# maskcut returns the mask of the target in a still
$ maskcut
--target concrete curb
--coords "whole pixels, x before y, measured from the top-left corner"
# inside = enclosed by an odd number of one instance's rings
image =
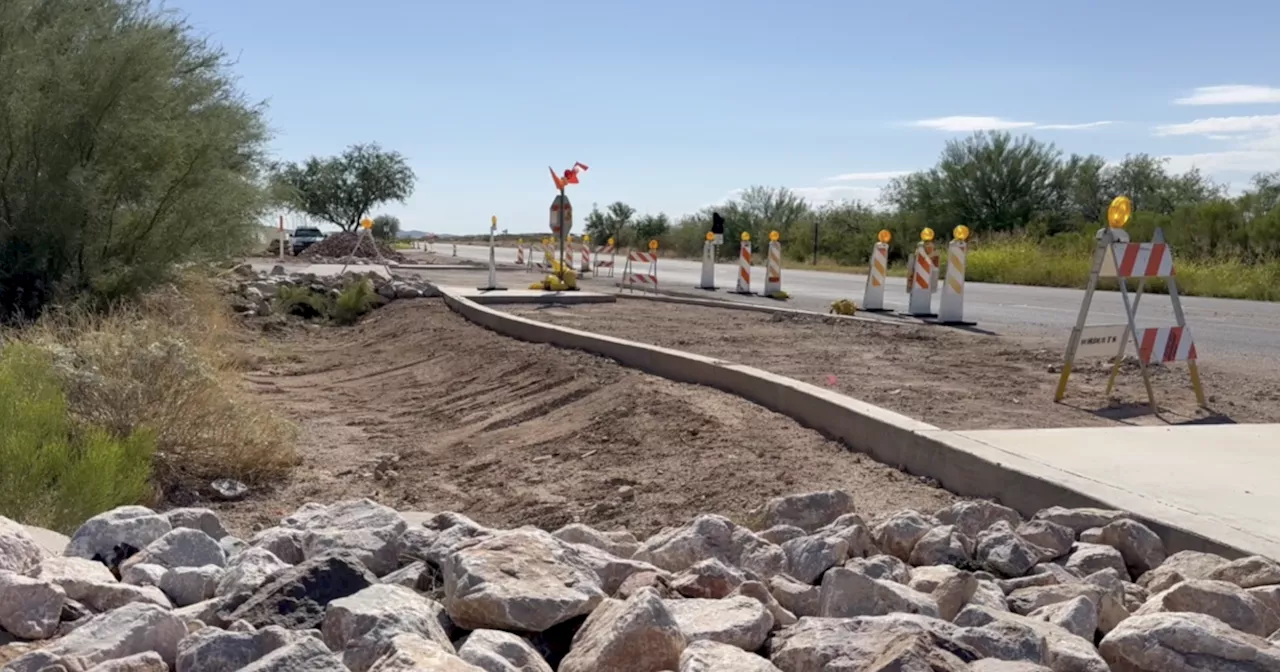
[[[1174,516],[1166,504],[1130,493],[1122,498],[1115,487],[1081,478],[1068,472],[1000,450],[961,435],[819,387],[770,372],[722,360],[535,321],[494,310],[457,295],[442,292],[448,306],[469,321],[512,338],[585,351],[670,380],[707,386],[742,397],[786,416],[880,462],[938,482],[945,489],[962,496],[995,499],[1027,516],[1050,506],[1115,508],[1125,510],[1159,534],[1170,553],[1186,549],[1217,553],[1230,558],[1267,552],[1235,534],[1229,541],[1219,540],[1212,519],[1182,513]]]
[[[911,321],[884,319],[872,316],[857,315],[847,316],[800,309],[776,307],[717,299],[707,299],[676,294],[626,294],[619,292],[617,296],[624,299],[643,300],[688,305],[693,305],[741,311],[825,318],[833,318],[839,320],[857,321],[898,326],[917,326],[922,323]]]

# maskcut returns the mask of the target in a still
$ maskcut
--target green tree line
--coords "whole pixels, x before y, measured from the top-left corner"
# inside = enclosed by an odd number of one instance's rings
[[[875,205],[852,200],[814,206],[784,187],[753,186],[721,204],[680,218],[672,225],[665,214],[636,216],[633,208],[619,201],[587,215],[588,231],[609,233],[626,245],[657,237],[666,251],[683,256],[699,256],[714,211],[726,220],[726,242],[718,252],[723,259],[736,258],[741,233],[749,233],[754,241],[765,241],[770,230],[780,232],[785,256],[795,261],[817,259],[847,266],[865,266],[879,230],[892,231],[891,260],[901,260],[913,249],[922,229],[929,226],[945,242],[958,224],[971,228],[974,247],[1015,238],[1034,241],[1047,248],[1086,254],[1097,228],[1105,225],[1106,206],[1116,195],[1129,195],[1136,208],[1128,229],[1137,240],[1147,240],[1159,226],[1182,258],[1255,264],[1280,259],[1280,172],[1256,174],[1242,194],[1236,196],[1195,169],[1179,174],[1169,171],[1164,160],[1145,154],[1130,155],[1111,166],[1100,156],[1065,155],[1053,145],[1028,136],[1016,137],[1005,132],[982,132],[947,143],[934,167],[891,180]]]

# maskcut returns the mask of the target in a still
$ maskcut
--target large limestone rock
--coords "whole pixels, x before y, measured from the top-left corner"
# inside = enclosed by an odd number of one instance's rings
[[[1215,554],[1192,551],[1181,551],[1171,555],[1158,567],[1138,577],[1137,583],[1152,594],[1164,591],[1179,582],[1191,579],[1206,579],[1216,569],[1228,563],[1227,559]]]
[[[870,578],[864,575],[845,568],[833,568],[824,575],[821,587],[819,612],[822,617],[878,616],[897,612],[939,617],[938,607],[931,597],[896,582]]]
[[[234,632],[212,627],[201,628],[181,639],[177,647],[175,672],[236,672],[275,650],[293,643],[299,636],[278,626],[269,626],[250,632]]]
[[[678,672],[781,672],[765,658],[746,652],[739,648],[707,640],[699,640],[688,645],[680,657]]]
[[[721,516],[703,514],[684,526],[666,529],[645,541],[634,555],[633,559],[649,563],[668,571],[679,572],[703,560],[714,558],[733,566],[754,572],[762,577],[768,577],[784,572],[787,557],[781,548],[764,540],[746,528],[738,526]]]
[[[257,588],[240,604],[222,618],[228,622],[244,620],[257,627],[277,625],[292,629],[318,628],[323,621],[325,609],[332,601],[352,595],[376,583],[376,578],[351,554],[337,553],[308,560],[296,566],[282,570]]]
[[[270,652],[242,669],[241,672],[300,672],[304,669],[308,672],[348,672],[337,656],[328,650],[323,643],[312,637],[300,637],[293,642]]]
[[[6,570],[0,570],[0,629],[20,638],[34,640],[49,638],[57,631],[66,597],[65,591],[58,585],[47,580],[34,579]]]
[[[971,561],[975,544],[972,538],[968,537],[954,525],[944,525],[931,530],[919,539],[909,557],[909,563],[913,566],[949,565],[960,566],[968,565]]]
[[[903,510],[893,514],[874,527],[872,531],[872,539],[881,552],[891,555],[905,562],[909,560],[916,543],[930,531],[941,524],[936,518],[910,510]]]
[[[454,647],[441,622],[444,610],[442,606],[408,588],[396,585],[377,584],[368,587],[347,597],[336,599],[329,603],[321,628],[324,642],[330,650],[341,653],[344,664],[354,672],[366,672],[380,655],[383,644],[398,634],[413,633],[434,641],[449,653],[454,653]]]
[[[783,607],[773,596],[764,584],[756,581],[746,581],[732,592],[729,597],[742,596],[757,600],[773,617],[773,628],[776,629],[794,624],[798,620],[795,615]]]
[[[253,591],[263,584],[270,576],[288,569],[291,565],[286,563],[265,548],[251,547],[232,558],[219,580],[215,590],[215,595],[224,596],[246,591]]]
[[[985,568],[995,574],[1010,578],[1023,576],[1034,567],[1045,553],[1017,535],[1012,527],[1007,521],[999,520],[977,536],[976,559]]]
[[[787,559],[786,570],[789,575],[806,583],[814,583],[829,569],[844,562],[848,555],[848,543],[840,538],[811,535],[785,542],[782,547]]]
[[[945,578],[932,589],[929,594],[937,606],[940,618],[949,621],[953,619],[965,605],[971,601],[978,588],[979,582],[975,576],[968,572],[959,572]]]
[[[667,574],[651,564],[628,558],[621,558],[590,545],[561,542],[576,550],[584,562],[593,569],[598,578],[601,590],[607,595],[615,594],[625,581],[632,576],[641,573],[656,573]]]
[[[953,622],[957,625],[971,628],[988,626],[994,623],[1011,623],[1029,628],[1044,638],[1047,649],[1047,665],[1054,672],[1112,672],[1094,647],[1091,641],[1077,636],[1056,625],[1028,617],[971,604],[963,609]]]
[[[901,615],[888,616],[845,618],[803,618],[796,624],[777,633],[769,643],[770,661],[783,672],[858,672],[864,670],[890,670],[942,672],[968,672],[967,663],[980,658],[976,652],[960,643],[940,637],[933,624],[948,625],[941,621]]]
[[[280,560],[290,565],[295,565],[305,560],[304,545],[306,533],[297,529],[277,526],[264,529],[255,534],[250,541],[250,546],[268,551]]]
[[[1127,579],[1129,575],[1129,570],[1120,551],[1109,545],[1080,542],[1070,554],[1063,565],[1068,570],[1081,577],[1106,569],[1114,569],[1119,572]]]
[[[998,521],[1003,521],[1009,525],[1011,529],[1018,527],[1023,522],[1021,515],[1011,508],[985,500],[962,500],[954,503],[935,512],[934,516],[945,525],[953,525],[962,534],[970,538],[975,538]]]
[[[30,572],[38,566],[46,554],[34,538],[20,524],[0,515],[0,570],[23,574]]]
[[[382,576],[397,569],[400,551],[400,537],[408,527],[402,516],[394,510],[367,499],[338,502],[329,506],[307,504],[282,521],[282,526],[299,530],[305,533],[302,542],[304,556],[310,558],[336,551],[352,552],[375,576]]]
[[[1266,638],[1280,628],[1280,617],[1255,596],[1234,584],[1223,581],[1203,580],[1192,580],[1180,583],[1165,591],[1154,595],[1136,612],[1134,616],[1166,612],[1193,612],[1213,616],[1239,631]]]
[[[717,600],[703,599],[668,600],[665,605],[688,642],[710,640],[752,652],[763,644],[773,625],[773,617],[760,602],[749,597],[741,596]]]
[[[1058,524],[1071,529],[1076,535],[1093,528],[1101,528],[1110,523],[1120,519],[1127,518],[1128,514],[1122,511],[1094,508],[1075,508],[1052,507],[1036,512],[1033,518],[1037,520],[1044,520]]]
[[[170,569],[181,567],[198,567],[208,565],[223,567],[226,563],[225,552],[217,541],[200,530],[189,528],[177,528],[161,536],[124,562],[122,567],[143,563],[156,565]]]
[[[180,567],[169,570],[162,576],[159,587],[177,607],[187,606],[215,597],[218,584],[222,577],[223,569],[213,565],[206,565],[201,567]]]
[[[162,607],[150,604],[132,603],[90,620],[43,649],[29,653],[9,663],[12,672],[40,672],[51,665],[62,664],[69,669],[85,669],[104,662],[150,651],[157,652],[167,665],[174,665],[178,642],[187,634],[186,626],[178,617]]]
[[[559,665],[558,672],[597,672],[605,670],[626,670],[630,672],[659,672],[676,669],[687,641],[675,619],[657,592],[651,589],[643,589],[626,601],[608,600],[599,605],[588,617],[573,639],[571,649]]]
[[[1108,524],[1101,529],[1100,535],[1101,543],[1114,547],[1120,552],[1131,575],[1137,577],[1157,567],[1164,562],[1167,556],[1163,543],[1157,534],[1141,523],[1127,519],[1120,519]]]
[[[578,550],[541,531],[522,529],[501,534],[460,549],[451,555],[443,568],[446,607],[452,620],[464,629],[494,629],[539,632],[571,618],[589,613],[605,598],[598,575]]]
[[[1016,534],[1033,545],[1046,551],[1046,555],[1041,557],[1042,561],[1054,560],[1065,556],[1071,551],[1075,538],[1075,533],[1069,528],[1047,520],[1031,520],[1018,525],[1015,530]]]
[[[468,635],[466,640],[458,650],[458,657],[464,661],[482,669],[486,672],[553,672],[552,668],[527,641],[513,634],[495,630],[477,630]]]
[[[163,515],[173,528],[190,528],[199,530],[216,540],[220,540],[229,535],[220,519],[215,512],[207,508],[178,508],[167,511]]]
[[[845,567],[870,578],[886,580],[904,584],[910,583],[911,575],[911,568],[904,562],[893,556],[880,554],[865,558],[855,557],[846,562]]]
[[[123,658],[105,662],[90,668],[87,672],[169,672],[169,668],[159,654],[152,652],[143,652]]]
[[[1248,556],[1230,562],[1216,568],[1206,575],[1205,579],[1226,581],[1246,589],[1262,586],[1280,584],[1280,564],[1274,560],[1261,556]]]
[[[81,525],[72,536],[64,554],[68,556],[100,560],[112,564],[116,564],[132,553],[143,548],[170,531],[172,527],[168,520],[150,509],[140,506],[123,506],[94,516]]]
[[[1034,663],[1018,661],[1009,661],[993,659],[983,659],[970,663],[969,672],[1054,672],[1050,668]]]
[[[1092,640],[1098,627],[1098,606],[1086,596],[1081,595],[1064,602],[1060,602],[1042,607],[1031,612],[1028,617],[1048,622],[1058,626],[1079,637]]]
[[[781,606],[798,617],[811,616],[818,616],[820,612],[820,599],[821,591],[819,587],[799,582],[784,575],[780,575],[768,579],[768,586],[771,594]]]
[[[779,525],[789,525],[800,528],[808,532],[813,532],[834,521],[844,514],[853,513],[854,503],[852,495],[844,491],[832,490],[776,497],[770,500],[762,507],[750,514],[752,528],[763,529]]]
[[[370,667],[370,672],[485,672],[484,669],[471,664],[452,654],[437,642],[412,633],[404,633],[395,636],[387,643],[383,655]]]
[[[1280,649],[1265,640],[1239,631],[1211,616],[1186,612],[1138,614],[1123,622],[1100,642],[1099,650],[1104,659],[1118,672],[1280,672]]]
[[[603,532],[580,523],[573,523],[559,529],[552,533],[556,538],[570,543],[583,544],[599,549],[619,558],[630,558],[639,549],[639,544],[634,535],[627,531]]]
[[[86,596],[95,585],[109,585],[118,583],[116,578],[106,566],[99,562],[76,557],[53,556],[42,559],[31,575],[36,578],[50,581],[62,587],[68,598],[78,601],[84,601]]]
[[[711,558],[695,564],[671,580],[671,588],[683,596],[693,598],[718,599],[726,596],[748,579],[740,570],[729,566],[717,559]]]

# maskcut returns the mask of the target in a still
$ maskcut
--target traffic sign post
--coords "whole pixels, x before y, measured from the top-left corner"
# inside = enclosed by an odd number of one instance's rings
[[[496,264],[496,243],[497,217],[495,215],[491,217],[491,224],[489,238],[489,265],[488,282],[487,286],[478,288],[484,291],[505,290],[505,288],[497,285]]]
[[[363,241],[367,237],[375,252],[375,257],[379,263],[385,265],[386,263],[381,254],[378,246],[372,235],[373,221],[367,217],[361,220],[356,239],[355,245],[350,253],[344,261],[344,264],[341,272],[344,273],[354,258],[356,252]]]
[[[1108,227],[1099,231],[1090,274],[1076,325],[1072,328],[1054,400],[1061,401],[1065,395],[1068,380],[1077,358],[1113,356],[1113,364],[1106,391],[1108,397],[1113,390],[1128,342],[1131,336],[1137,350],[1139,367],[1152,413],[1159,413],[1147,364],[1186,361],[1192,388],[1201,407],[1207,406],[1196,363],[1197,352],[1181,306],[1174,269],[1172,248],[1165,243],[1162,230],[1156,229],[1151,243],[1132,243],[1123,228],[1132,214],[1132,203],[1127,197],[1118,196],[1108,209]],[[1137,308],[1148,277],[1165,279],[1172,306],[1176,326],[1138,329],[1136,325]],[[1116,278],[1126,316],[1125,324],[1087,326],[1088,313],[1099,278]],[[1136,294],[1131,302],[1128,287],[1129,278],[1139,279]]]

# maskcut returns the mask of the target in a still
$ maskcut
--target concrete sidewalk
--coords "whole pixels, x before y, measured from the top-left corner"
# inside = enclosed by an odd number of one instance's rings
[[[1025,430],[944,431],[922,432],[949,446],[1071,489],[1116,507],[1248,552],[1280,559],[1280,489],[1274,484],[1280,471],[1280,424],[1153,427],[1080,428]]]

